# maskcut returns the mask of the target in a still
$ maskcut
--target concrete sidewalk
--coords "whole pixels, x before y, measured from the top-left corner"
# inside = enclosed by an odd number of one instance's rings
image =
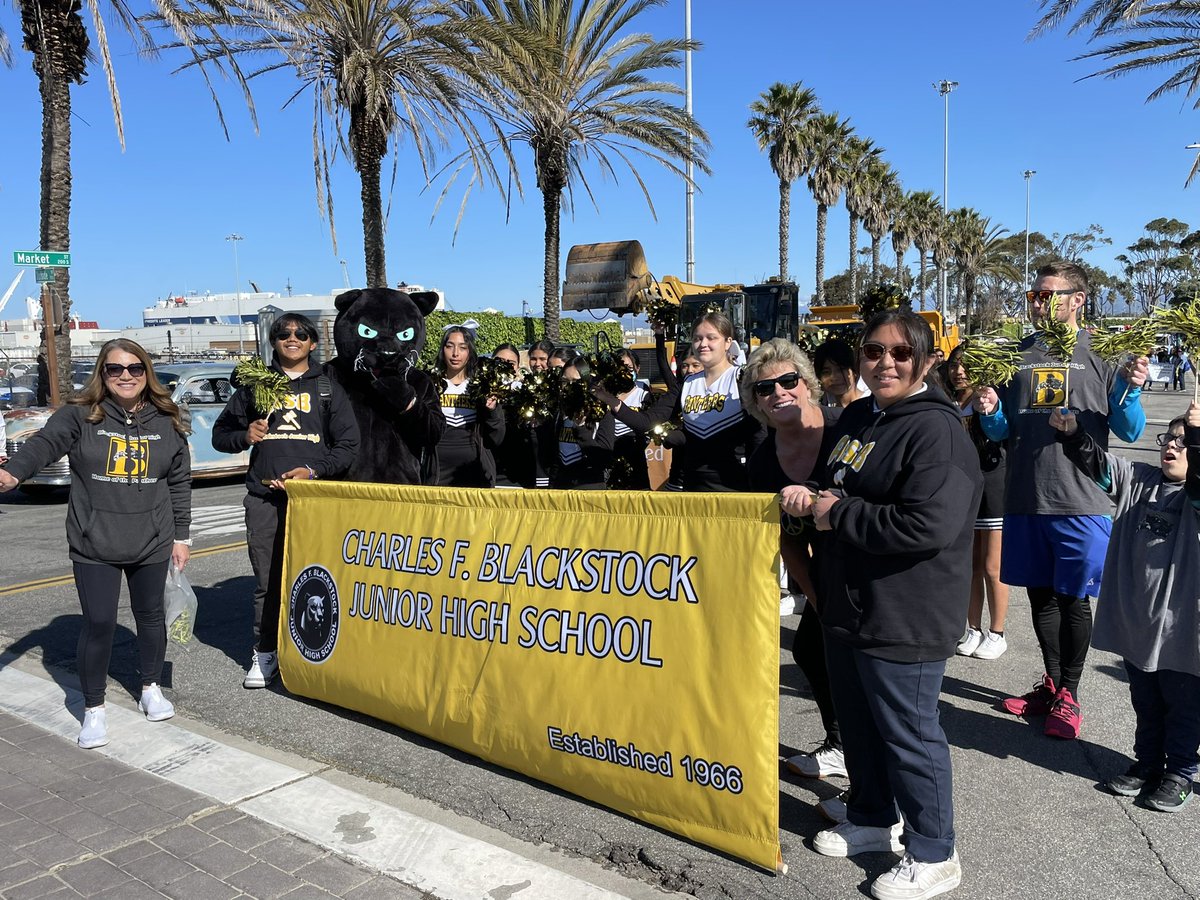
[[[648,895],[650,888],[630,881],[630,893],[605,888],[358,791],[357,779],[308,761],[272,759],[196,731],[204,726],[179,720],[151,724],[120,697],[106,701],[111,744],[97,750],[82,750],[75,744],[83,698],[74,688],[23,670],[11,656],[0,657],[0,846],[10,851],[0,859],[0,897],[16,900],[39,897],[176,898],[183,900],[228,900],[232,898],[399,898],[505,898],[518,891],[523,900],[570,898],[589,900]]]

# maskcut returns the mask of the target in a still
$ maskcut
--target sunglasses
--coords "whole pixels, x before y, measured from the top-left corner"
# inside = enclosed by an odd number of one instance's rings
[[[796,372],[791,372],[772,379],[766,379],[753,382],[752,387],[755,394],[760,397],[767,397],[773,395],[776,384],[786,390],[794,389],[799,383],[802,377]]]
[[[1181,434],[1176,435],[1168,433],[1162,433],[1155,436],[1155,443],[1161,448],[1165,448],[1171,446],[1181,450],[1186,449],[1185,436]]]
[[[907,362],[913,357],[914,349],[911,345],[897,345],[890,348],[876,342],[867,342],[862,345],[861,350],[863,356],[870,361],[879,361],[887,352],[892,358],[897,364]]]
[[[1024,293],[1028,302],[1033,302],[1038,301],[1045,303],[1055,296],[1068,296],[1079,292],[1072,290],[1029,290]]]
[[[105,375],[110,378],[119,378],[124,371],[134,378],[139,378],[145,375],[147,370],[145,365],[141,363],[136,363],[126,366],[113,363],[106,363],[103,367]]]
[[[309,331],[303,328],[298,328],[290,331],[280,331],[273,336],[274,341],[283,340],[291,336],[300,341],[308,341],[312,336]]]

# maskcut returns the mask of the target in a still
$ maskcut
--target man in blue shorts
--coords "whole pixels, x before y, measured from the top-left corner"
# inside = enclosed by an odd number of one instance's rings
[[[1097,595],[1111,527],[1109,499],[1059,452],[1048,419],[1054,409],[1070,408],[1080,425],[1100,446],[1107,448],[1109,431],[1128,443],[1138,439],[1146,423],[1139,396],[1149,372],[1149,360],[1143,356],[1117,369],[1091,353],[1089,332],[1079,329],[1078,316],[1089,290],[1087,273],[1074,262],[1056,261],[1039,268],[1033,290],[1026,293],[1034,323],[1044,321],[1056,297],[1057,319],[1077,331],[1077,340],[1069,362],[1051,354],[1040,331],[1021,342],[1019,373],[997,392],[987,387],[979,392],[976,403],[984,433],[993,440],[1006,441],[1007,469],[1001,579],[1006,584],[1027,587],[1035,629],[1046,671],[1031,693],[1003,700],[1003,709],[1016,715],[1046,715],[1045,734],[1066,739],[1078,738],[1081,722],[1079,684],[1091,639],[1092,621],[1090,597]]]

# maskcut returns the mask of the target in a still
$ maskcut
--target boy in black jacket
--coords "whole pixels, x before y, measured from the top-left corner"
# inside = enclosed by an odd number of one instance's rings
[[[278,671],[277,638],[281,593],[282,546],[286,505],[285,481],[292,478],[311,479],[339,476],[349,469],[359,445],[359,428],[346,395],[309,359],[319,340],[316,328],[306,316],[287,312],[273,324],[269,335],[275,353],[271,368],[291,378],[291,391],[280,410],[256,410],[250,390],[237,390],[214,425],[212,442],[215,449],[233,454],[252,447],[247,479],[248,493],[244,501],[249,556],[256,579],[254,636],[255,644],[251,664],[242,684],[246,688],[263,688],[272,681]]]

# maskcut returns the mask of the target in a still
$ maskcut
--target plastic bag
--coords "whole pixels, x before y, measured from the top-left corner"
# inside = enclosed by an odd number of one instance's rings
[[[198,606],[196,596],[185,575],[179,571],[172,559],[169,565],[164,593],[164,612],[168,637],[181,645],[189,644],[193,636],[195,618]]]

